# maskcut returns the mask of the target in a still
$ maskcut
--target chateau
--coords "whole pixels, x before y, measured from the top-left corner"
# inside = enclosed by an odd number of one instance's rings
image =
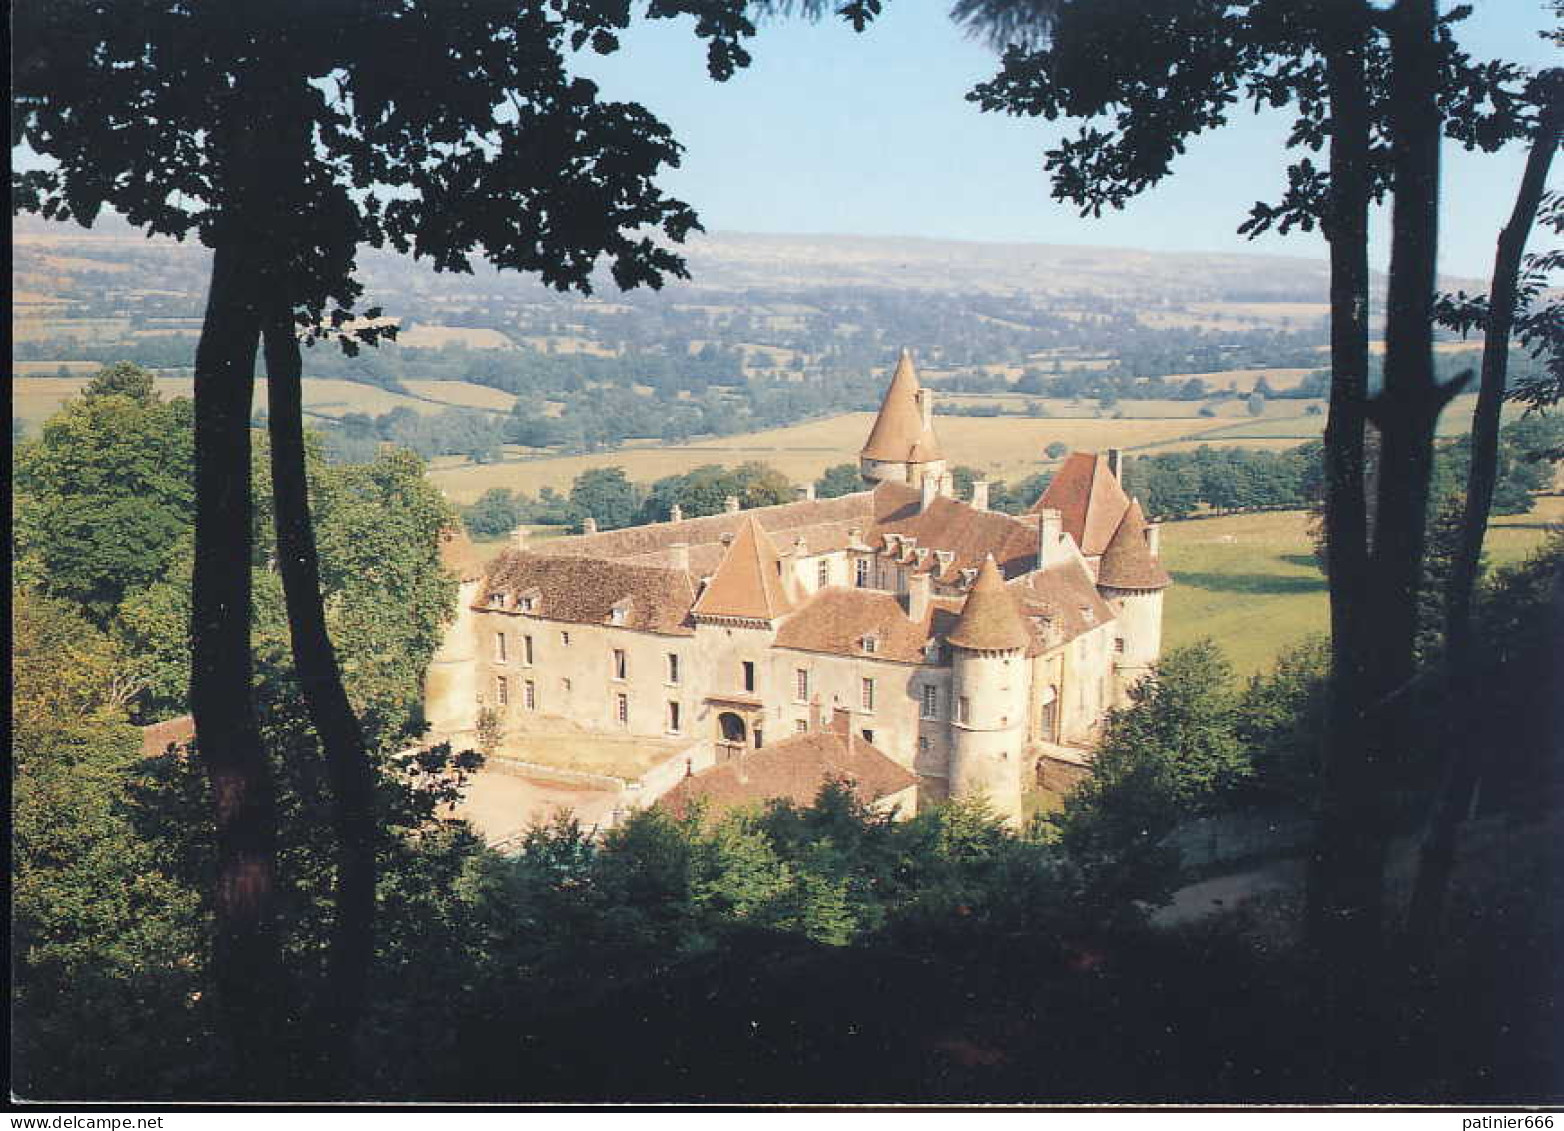
[[[426,712],[437,736],[473,731],[483,707],[535,731],[551,717],[588,730],[686,742],[689,754],[672,797],[764,792],[767,780],[813,784],[834,767],[902,804],[980,793],[1007,819],[1019,819],[1022,793],[1046,758],[1081,764],[1105,717],[1159,658],[1163,590],[1171,583],[1158,558],[1158,532],[1120,485],[1120,453],[1071,453],[1027,515],[990,511],[986,481],[958,500],[933,425],[933,393],[921,387],[910,356],[903,352],[860,456],[863,491],[817,500],[809,487],[792,503],[741,511],[733,498],[723,513],[601,533],[588,518],[585,533],[528,546],[523,537],[483,569],[464,556],[459,613],[428,675]]]

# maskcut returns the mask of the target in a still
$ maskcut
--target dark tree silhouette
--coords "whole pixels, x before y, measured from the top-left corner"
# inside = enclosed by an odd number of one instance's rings
[[[1166,176],[1191,137],[1224,124],[1243,93],[1259,104],[1295,107],[1292,146],[1330,152],[1327,171],[1305,156],[1288,168],[1288,185],[1278,204],[1257,204],[1241,231],[1322,227],[1330,246],[1332,382],[1326,440],[1326,490],[1333,649],[1331,705],[1317,847],[1310,883],[1310,934],[1333,970],[1365,970],[1382,941],[1383,865],[1388,828],[1389,746],[1409,682],[1434,421],[1455,388],[1436,384],[1430,361],[1440,129],[1465,144],[1490,149],[1502,143],[1519,71],[1503,64],[1475,64],[1456,46],[1448,22],[1438,20],[1431,0],[1400,0],[1388,10],[1361,0],[1253,0],[1235,5],[1169,0],[1150,5],[1118,0],[1060,0],[1055,4],[974,0],[956,9],[975,29],[1014,38],[996,10],[1047,23],[1006,50],[1000,73],[969,96],[986,109],[1030,116],[1108,119],[1107,130],[1089,124],[1045,155],[1055,198],[1077,203],[1088,216],[1121,205]],[[1394,188],[1392,283],[1387,321],[1387,389],[1373,404],[1367,399],[1368,329],[1367,213],[1370,203]],[[1395,474],[1379,477],[1373,530],[1369,522],[1364,426],[1372,414]]]
[[[677,243],[698,225],[692,209],[654,186],[657,170],[678,163],[679,147],[666,128],[638,104],[607,101],[566,65],[570,51],[614,52],[632,13],[629,0],[452,2],[388,0],[326,6],[290,0],[258,6],[149,0],[103,6],[78,0],[24,0],[15,6],[15,139],[52,161],[50,167],[13,176],[14,208],[90,226],[106,206],[151,233],[197,238],[213,249],[210,290],[196,361],[197,536],[193,580],[191,706],[216,808],[218,839],[214,972],[241,1078],[271,1083],[290,1007],[279,965],[274,909],[276,816],[270,774],[253,714],[249,647],[250,415],[256,348],[266,334],[277,522],[296,664],[326,758],[341,837],[330,1001],[319,1016],[327,1060],[344,1070],[372,943],[374,867],[366,752],[323,625],[298,430],[298,341],[337,340],[349,353],[387,333],[358,304],[357,247],[392,247],[444,270],[468,272],[475,254],[498,267],[536,272],[554,288],[590,290],[594,265],[604,259],[617,286],[655,285],[685,272],[682,259],[653,233]],[[736,0],[670,0],[652,5],[650,18],[693,16],[716,80],[747,64],[753,13],[789,7]],[[859,27],[880,4],[861,0],[841,12]]]

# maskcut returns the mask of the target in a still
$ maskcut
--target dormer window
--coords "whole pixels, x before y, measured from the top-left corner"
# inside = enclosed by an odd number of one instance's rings
[[[920,567],[926,564],[931,551],[928,548],[920,547],[915,550],[917,563]]]
[[[876,654],[879,650],[879,637],[873,634],[866,634],[861,639],[861,647],[863,652],[867,654]]]
[[[615,603],[610,609],[609,618],[609,624],[615,626],[622,626],[627,623],[632,601],[628,598],[623,598]]]
[[[1080,613],[1084,623],[1091,625],[1096,623],[1094,611],[1088,606],[1080,606]]]
[[[961,580],[963,585],[969,587],[975,583],[978,571],[977,569],[968,567],[961,570]]]
[[[488,607],[492,609],[503,609],[505,606],[505,596],[503,591],[491,591],[488,596]]]
[[[517,608],[521,611],[527,613],[535,613],[541,609],[541,592],[536,587],[521,593],[517,600]]]

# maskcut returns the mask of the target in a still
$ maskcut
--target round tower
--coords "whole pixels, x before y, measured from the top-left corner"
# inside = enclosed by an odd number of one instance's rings
[[[448,530],[441,534],[440,557],[448,573],[455,576],[459,583],[453,620],[446,627],[441,643],[432,658],[424,680],[424,712],[432,741],[475,730],[477,725],[477,631],[473,606],[479,600],[482,583],[482,562],[464,532]]]
[[[958,623],[946,639],[952,650],[952,682],[953,708],[949,784],[952,797],[984,796],[997,815],[1012,825],[1020,824],[1029,671],[1026,656],[1031,637],[991,555],[985,561],[963,607]]]
[[[903,349],[868,438],[860,454],[860,474],[872,486],[882,481],[906,482],[917,488],[928,475],[942,483],[947,465],[933,431],[933,392],[921,387],[909,351]]]
[[[1158,528],[1147,524],[1138,500],[1132,500],[1099,561],[1097,584],[1100,594],[1117,607],[1114,660],[1115,706],[1128,705],[1130,688],[1149,673],[1160,657],[1163,593],[1172,581],[1158,560]]]

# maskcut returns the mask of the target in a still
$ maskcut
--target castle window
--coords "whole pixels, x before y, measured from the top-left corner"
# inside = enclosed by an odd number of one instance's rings
[[[505,600],[503,592],[496,591],[489,594],[488,599],[488,604],[490,608],[499,609],[503,609],[505,604]]]
[[[627,679],[627,656],[624,649],[614,649],[612,655],[612,663],[613,679],[621,681]]]
[[[856,587],[863,588],[869,587],[870,581],[870,561],[865,558],[856,559],[855,568],[855,581]]]
[[[917,749],[920,754],[926,754],[930,752],[931,745],[928,737],[919,737],[917,741]]]
[[[824,588],[829,585],[830,575],[830,564],[828,560],[823,560],[817,564],[817,588]]]
[[[808,721],[800,719],[795,721],[795,733],[800,734],[808,733]]]
[[[1121,636],[1115,638],[1114,645],[1115,652],[1122,654],[1125,650],[1125,639]]]
[[[861,641],[862,650],[867,654],[875,654],[878,650],[878,638],[871,634],[863,637]]]
[[[809,673],[807,669],[800,668],[795,670],[795,699],[800,702],[806,702],[809,697]]]
[[[501,632],[495,634],[494,643],[494,658],[496,662],[504,663],[508,660],[507,649],[507,643],[505,634]]]
[[[669,733],[674,734],[680,733],[682,724],[680,703],[676,701],[668,701],[668,709],[667,724]]]
[[[939,690],[936,686],[926,684],[921,687],[921,717],[925,719],[934,719],[938,717],[938,706]]]
[[[755,666],[753,661],[742,661],[741,671],[742,685],[744,691],[752,693],[755,689]]]
[[[529,680],[525,680],[523,687],[523,704],[526,709],[530,711],[536,710],[537,706],[536,689],[535,681]]]
[[[567,695],[572,691],[572,682],[569,677],[562,677],[560,680],[560,690]]]
[[[1093,610],[1088,606],[1080,606],[1080,613],[1084,622],[1089,625],[1095,624],[1095,615]]]
[[[763,747],[763,731],[758,727],[753,730],[754,744],[754,748],[758,750]]]
[[[875,736],[875,732],[871,729],[863,729],[861,732],[863,739],[867,742],[871,744],[874,742]]]
[[[523,661],[526,665],[530,665],[534,664],[535,655],[534,650],[534,639],[530,634],[523,636],[522,640],[523,644]]]
[[[680,681],[680,656],[676,653],[667,653],[667,681],[671,684],[678,684]]]
[[[861,706],[863,710],[872,712],[875,708],[876,681],[872,678],[862,678],[861,683]]]
[[[571,643],[571,636],[569,631],[561,631],[560,636],[562,646],[569,647]]]
[[[621,693],[616,695],[615,700],[615,704],[616,720],[620,726],[628,726],[628,695]]]
[[[958,700],[958,722],[965,724],[970,724],[971,718],[970,699],[966,696],[961,696]]]
[[[509,702],[508,695],[508,682],[506,678],[502,676],[496,678],[496,702],[501,707],[507,706]]]

